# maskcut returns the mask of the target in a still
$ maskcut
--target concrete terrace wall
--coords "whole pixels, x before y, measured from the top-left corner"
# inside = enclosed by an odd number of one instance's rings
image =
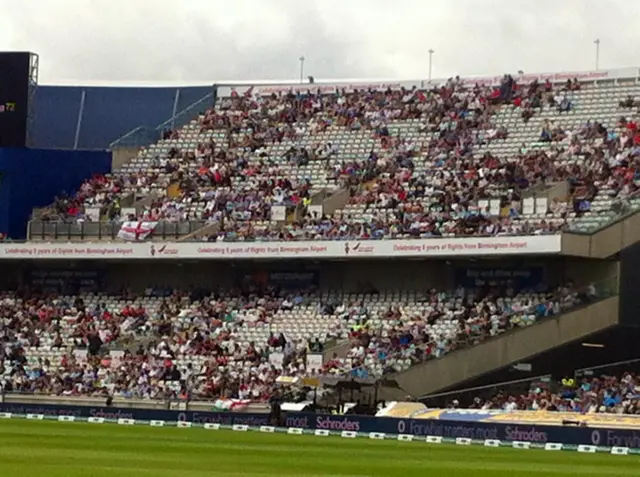
[[[562,243],[562,254],[590,258],[607,258],[640,241],[640,212],[636,211],[629,215],[619,220],[606,227],[591,234],[579,234],[569,233],[563,234]]]

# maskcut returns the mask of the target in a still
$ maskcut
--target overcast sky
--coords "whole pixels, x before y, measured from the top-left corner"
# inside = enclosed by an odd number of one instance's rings
[[[428,48],[434,48],[433,77],[489,75],[522,70],[529,73],[595,69],[595,38],[601,38],[600,68],[636,66],[640,63],[640,0],[241,0],[0,0],[0,50],[29,50],[40,54],[40,84],[53,84],[109,82],[117,85],[138,82],[175,83],[211,83],[217,80],[296,79],[299,74],[299,56],[305,56],[305,73],[319,78],[426,79],[428,72]]]

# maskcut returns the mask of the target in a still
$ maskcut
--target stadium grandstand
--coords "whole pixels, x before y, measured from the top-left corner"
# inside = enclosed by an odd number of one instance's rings
[[[110,89],[36,87],[31,148],[0,149],[4,194],[0,193],[7,242],[0,243],[0,379],[4,403],[52,400],[150,406],[156,403],[238,409],[264,407],[282,392],[282,383],[308,379],[378,383],[366,398],[385,401],[446,401],[481,409],[637,412],[636,375],[627,373],[542,386],[571,376],[578,370],[637,358],[638,296],[634,289],[640,268],[638,95],[640,71],[632,69],[394,82],[224,85],[191,89]],[[496,393],[496,386],[515,381],[527,384],[520,394]],[[60,167],[75,168],[63,181],[40,178]],[[29,220],[8,208],[18,199],[31,208]],[[38,166],[38,176],[18,170],[23,156]],[[37,197],[27,195],[40,179],[48,183]],[[483,389],[482,397],[471,395],[469,389]],[[154,109],[137,107],[148,100]]]

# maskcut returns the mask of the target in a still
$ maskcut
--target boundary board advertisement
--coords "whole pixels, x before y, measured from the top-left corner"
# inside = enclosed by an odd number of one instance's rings
[[[361,416],[339,416],[308,413],[289,413],[285,423],[286,427],[296,427],[306,429],[323,429],[332,431],[375,432],[390,434],[406,434],[420,436],[436,436],[450,438],[466,438],[484,440],[516,441],[538,443],[561,443],[575,445],[618,446],[633,448],[640,448],[640,430],[552,426],[521,424],[510,424],[422,419],[381,418]]]
[[[71,416],[88,418],[95,417],[109,419],[131,419],[148,421],[153,420],[178,421],[185,421],[202,424],[213,423],[228,425],[237,425],[260,426],[269,425],[269,415],[265,413],[247,413],[184,411],[172,410],[106,407],[99,407],[64,405],[9,403],[0,403],[0,412],[6,412],[18,414],[41,414],[49,416]]]
[[[331,431],[374,432],[389,434],[409,434],[419,436],[438,436],[452,438],[489,439],[538,443],[560,443],[574,445],[616,446],[640,449],[640,430],[536,425],[530,424],[453,421],[433,419],[415,419],[381,418],[362,416],[342,416],[307,413],[288,413],[284,418],[283,426],[314,430],[322,429]],[[217,423],[227,425],[247,425],[252,427],[269,425],[269,414],[252,413],[180,411],[127,408],[1,403],[0,412],[7,412],[19,414],[42,414],[52,416],[100,417],[111,419],[120,419],[182,421],[197,423]]]

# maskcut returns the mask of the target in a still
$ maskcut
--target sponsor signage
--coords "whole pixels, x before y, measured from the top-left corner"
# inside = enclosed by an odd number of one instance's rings
[[[518,290],[529,288],[534,288],[544,281],[544,272],[542,267],[518,268],[501,268],[474,267],[470,268],[457,268],[455,271],[455,284],[466,287],[502,286],[509,285]]]
[[[568,80],[591,81],[624,78],[637,78],[640,71],[636,68],[622,68],[613,70],[583,71],[548,73],[512,75],[516,82],[522,84],[528,84],[536,80],[540,82],[564,83]],[[498,76],[461,78],[464,84],[471,85],[489,85],[496,86],[500,85],[504,78],[503,74]],[[442,82],[442,80],[437,80],[437,82]]]
[[[285,84],[221,86],[217,87],[217,97],[222,98],[227,98],[233,95],[242,95],[249,93],[255,96],[266,96],[274,94],[304,94],[308,92],[315,94],[331,94],[344,91],[348,93],[356,91],[371,90],[380,91],[418,88],[423,89],[446,83],[447,78],[430,80],[384,81],[365,81],[318,82],[311,84]],[[512,75],[518,83],[527,84],[535,80],[542,82],[563,83],[567,81],[576,79],[581,82],[630,78],[634,79],[640,77],[640,71],[635,67],[608,70],[588,71],[572,71],[547,73]],[[461,78],[462,83],[471,86],[477,84],[482,85],[499,86],[503,79],[503,74],[493,76],[471,77]]]
[[[94,292],[100,290],[105,280],[105,274],[104,270],[86,269],[52,268],[39,268],[30,270],[25,276],[25,280],[31,288],[40,289],[44,291],[62,294],[69,293],[75,293]]]
[[[286,413],[281,423],[284,427],[313,430],[317,432],[329,432],[383,433],[389,435],[427,436],[457,439],[490,440],[525,443],[554,444],[560,443],[573,445],[640,448],[640,430],[559,426],[490,422],[456,421],[433,419],[418,419],[380,418],[364,416],[341,416],[296,412]],[[259,427],[269,425],[269,414],[247,413],[179,411],[148,409],[22,404],[16,403],[0,403],[0,412],[54,416],[70,416],[99,419],[146,421],[189,422],[210,426],[219,425]]]
[[[285,425],[308,429],[323,429],[333,431],[347,431],[368,433],[375,432],[390,434],[429,436],[457,439],[492,440],[546,444],[550,442],[577,445],[594,445],[598,446],[640,448],[640,430],[600,428],[552,426],[543,425],[494,423],[490,422],[452,421],[433,419],[414,419],[378,418],[359,416],[344,416],[322,415],[307,413],[297,413],[287,415]]]
[[[38,414],[48,416],[70,416],[95,419],[103,419],[145,421],[188,422],[200,424],[243,425],[254,427],[269,425],[269,415],[265,413],[204,412],[194,411],[184,411],[107,407],[98,407],[63,405],[10,403],[0,403],[0,412],[10,412],[14,414]]]
[[[401,409],[402,402],[396,406],[400,412],[395,412],[394,417],[420,419],[435,419],[453,421],[492,422],[490,423],[545,425],[563,426],[565,421],[576,422],[589,427],[626,428],[640,431],[640,415],[596,414],[586,414],[566,412],[528,411],[483,410],[467,409],[446,410],[442,409],[429,409],[414,411]]]
[[[544,236],[511,236],[419,239],[413,240],[281,242],[193,243],[26,243],[12,243],[0,244],[0,259],[110,259],[115,260],[138,259],[258,259],[296,258],[315,259],[376,258],[427,258],[457,256],[472,256],[542,254],[561,253],[561,235]]]

